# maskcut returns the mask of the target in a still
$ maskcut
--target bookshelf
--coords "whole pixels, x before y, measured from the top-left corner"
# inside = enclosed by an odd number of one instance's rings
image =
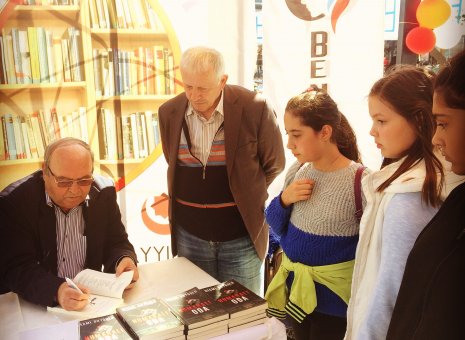
[[[66,79],[64,70],[54,67],[63,75],[52,81],[32,81],[24,83],[8,83],[5,72],[0,87],[0,117],[4,120],[5,114],[22,117],[23,124],[33,112],[56,110],[58,119],[61,136],[72,134],[71,124],[76,132],[77,121],[69,117],[78,110],[85,118],[85,126],[80,127],[81,135],[74,135],[88,140],[95,156],[95,172],[112,177],[120,188],[131,181],[161,155],[161,146],[154,135],[157,123],[148,121],[151,116],[156,121],[159,106],[182,90],[180,85],[173,80],[179,78],[179,70],[174,66],[179,64],[180,48],[174,31],[160,4],[155,0],[68,0],[69,5],[45,5],[47,0],[42,0],[42,5],[16,5],[2,28],[2,37],[11,33],[12,29],[25,30],[29,27],[42,27],[51,32],[53,46],[60,45],[62,39],[69,34],[69,27],[74,27],[78,32],[80,78]],[[4,155],[0,160],[0,189],[39,168],[43,159],[38,153],[21,158],[18,151],[16,159]],[[132,154],[123,154],[122,120],[138,115],[137,119],[146,120],[144,125],[139,124],[138,129],[145,127],[145,150],[137,158]],[[139,27],[134,23],[130,28],[126,22],[111,21],[111,9],[123,4],[132,6],[131,13],[145,9],[145,27]],[[114,81],[106,75],[105,79],[113,84],[113,92],[104,91],[102,71],[98,67],[103,65],[99,51],[104,55],[111,54],[116,57],[127,56],[125,67],[112,60]],[[156,53],[155,46],[164,50],[164,64],[161,68],[149,57],[134,59],[138,51]],[[97,11],[106,24],[98,20],[95,11],[99,5],[101,9]],[[2,133],[0,142],[8,141],[8,136]],[[123,71],[126,76],[123,84],[119,79]],[[163,78],[163,90],[158,82]],[[106,120],[101,121],[104,111]],[[149,144],[148,137],[155,139]],[[133,146],[132,141],[123,140]],[[108,125],[108,121],[113,121],[113,125]],[[148,133],[151,124],[153,131]],[[140,69],[143,73],[135,75]],[[6,49],[2,46],[2,54]],[[109,155],[110,148],[114,152]],[[116,13],[113,9],[113,19]],[[83,135],[85,129],[87,138]]]

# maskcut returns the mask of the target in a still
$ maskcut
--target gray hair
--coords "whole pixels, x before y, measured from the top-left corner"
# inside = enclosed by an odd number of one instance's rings
[[[93,171],[94,156],[93,152],[88,144],[80,139],[72,137],[65,137],[52,142],[46,146],[44,154],[44,165],[45,171],[49,172],[49,166],[51,157],[56,149],[67,146],[74,145],[81,145],[84,149],[88,151],[91,157],[92,165],[92,173]]]
[[[224,59],[221,53],[215,49],[201,46],[190,48],[184,51],[181,57],[180,66],[181,71],[185,70],[189,72],[197,73],[204,72],[212,70],[215,72],[218,82],[224,74]]]

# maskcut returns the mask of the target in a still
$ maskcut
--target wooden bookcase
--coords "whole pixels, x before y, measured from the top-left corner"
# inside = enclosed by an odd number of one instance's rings
[[[26,115],[43,108],[55,107],[58,112],[70,112],[81,106],[86,107],[89,142],[95,156],[95,172],[104,174],[111,177],[116,181],[124,176],[126,185],[161,154],[161,144],[146,158],[132,159],[105,160],[100,152],[103,137],[97,126],[97,115],[100,108],[107,108],[116,115],[122,116],[139,111],[151,110],[157,112],[159,106],[174,95],[141,95],[97,96],[94,81],[93,48],[119,48],[132,49],[138,46],[163,45],[171,50],[175,65],[179,65],[180,49],[175,33],[167,17],[157,0],[148,0],[163,25],[163,32],[158,32],[148,29],[91,28],[89,8],[90,0],[81,0],[79,6],[63,5],[59,6],[29,5],[17,5],[8,18],[3,28],[8,30],[13,27],[26,28],[31,26],[42,27],[52,30],[54,40],[62,36],[68,27],[75,27],[81,31],[84,81],[78,82],[70,82],[30,84],[0,84],[0,113],[11,113],[17,115]],[[12,182],[27,175],[40,167],[43,159],[0,160],[0,191]],[[177,82],[173,93],[179,93],[182,89]],[[176,67],[175,79],[179,79],[179,71]]]

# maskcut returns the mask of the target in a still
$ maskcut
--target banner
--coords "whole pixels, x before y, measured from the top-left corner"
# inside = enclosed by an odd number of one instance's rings
[[[384,1],[361,0],[271,0],[263,3],[262,19],[263,23],[263,92],[277,112],[280,125],[284,131],[283,117],[286,104],[290,98],[302,92],[312,84],[325,87],[336,102],[341,112],[345,114],[357,134],[358,142],[365,165],[373,169],[379,168],[381,157],[369,133],[371,122],[367,106],[367,96],[372,84],[383,75],[384,23]],[[279,190],[283,183],[283,175],[272,184],[271,191]],[[292,154],[288,152],[288,167],[294,160]],[[283,136],[286,144],[287,137]]]

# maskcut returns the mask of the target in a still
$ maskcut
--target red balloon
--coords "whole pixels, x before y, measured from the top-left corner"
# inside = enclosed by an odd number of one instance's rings
[[[424,27],[416,27],[409,32],[406,37],[406,44],[409,49],[414,53],[418,54],[422,54],[429,53],[435,46],[436,42],[436,38],[435,34],[432,29]]]

